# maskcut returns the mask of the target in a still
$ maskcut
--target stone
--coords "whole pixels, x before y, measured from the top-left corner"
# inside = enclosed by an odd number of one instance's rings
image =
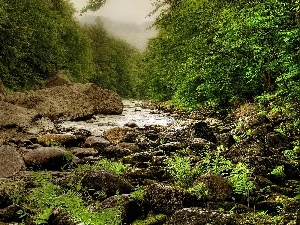
[[[127,127],[116,127],[108,130],[103,133],[103,136],[112,143],[115,144],[117,144],[123,142],[135,143],[135,139],[137,138],[138,134],[138,133],[135,129]]]
[[[145,199],[148,203],[150,206],[152,211],[162,213],[168,215],[170,215],[174,213],[178,210],[182,209],[189,206],[199,205],[203,205],[196,197],[182,190],[177,189],[173,187],[158,183],[159,184],[154,184],[149,186],[146,190],[146,195]]]
[[[5,208],[1,209],[0,210],[0,214],[1,222],[11,223],[12,222],[21,222],[22,220],[22,219],[18,213],[18,211],[23,210],[20,206],[13,204]]]
[[[75,147],[70,149],[73,155],[77,156],[77,157],[81,158],[89,156],[96,156],[98,155],[98,151],[93,148],[83,148]]]
[[[218,175],[208,173],[201,176],[194,182],[194,186],[201,182],[204,183],[205,187],[208,192],[207,196],[204,197],[210,201],[224,201],[230,198],[232,191],[232,189],[227,179],[222,177]]]
[[[23,157],[25,162],[28,167],[35,169],[36,169],[59,170],[67,164],[69,160],[68,157],[68,153],[64,148],[60,147],[39,147],[37,148],[29,151],[25,153]]]
[[[6,96],[5,101],[12,104],[28,109],[35,110],[39,114],[49,118],[52,120],[56,120],[60,118],[72,119],[85,118],[95,114],[122,114],[123,108],[122,99],[115,92],[98,87],[93,84],[83,84],[75,83],[70,85],[56,86],[26,93],[16,92]]]
[[[106,171],[101,170],[97,170],[95,171],[88,171],[77,174],[77,179],[78,177],[81,181],[82,187],[87,190],[92,197],[97,199],[99,197],[97,194],[98,191],[102,191],[106,193],[107,197],[114,196],[117,192],[121,194],[129,194],[133,189],[132,185],[127,181],[123,178],[119,176]]]
[[[45,146],[58,145],[68,147],[73,147],[78,145],[82,140],[78,139],[75,135],[69,134],[55,134],[47,133],[49,134],[44,134],[38,137],[37,142],[42,145]]]
[[[201,138],[209,141],[213,143],[216,143],[217,141],[216,136],[214,134],[213,130],[209,127],[207,123],[203,122],[197,122],[193,124],[193,128],[194,132],[193,133],[194,137],[199,138]]]
[[[78,223],[69,215],[68,214],[58,207],[54,209],[48,219],[48,224],[51,225],[77,225]]]
[[[34,110],[30,109],[26,109],[26,108],[15,105],[2,101],[0,101],[0,127],[4,127],[6,128],[13,127],[24,128],[30,125],[31,122],[35,120],[36,117],[38,117],[38,112]]]
[[[71,82],[66,74],[61,71],[59,72],[53,76],[48,79],[47,80],[44,86],[47,88],[58,86],[67,85],[71,85],[72,82]]]
[[[83,146],[87,148],[93,148],[95,149],[100,153],[106,149],[104,148],[107,148],[111,143],[102,137],[92,136],[91,136],[87,138]]]
[[[8,145],[4,145],[0,147],[0,178],[8,177],[12,176],[16,173],[22,170],[24,170],[27,168],[26,167],[21,155],[19,153],[16,148],[13,147]]]
[[[185,224],[194,225],[204,225],[213,224],[232,225],[239,225],[238,221],[235,214],[234,213],[219,211],[221,210],[211,210],[200,208],[187,208],[176,211],[174,214],[166,224],[169,225],[187,225]]]

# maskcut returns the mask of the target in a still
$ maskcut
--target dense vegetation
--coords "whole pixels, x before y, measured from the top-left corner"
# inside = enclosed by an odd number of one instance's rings
[[[253,0],[249,1],[219,0],[206,1],[202,0],[176,0],[169,4],[168,8],[164,9],[156,21],[156,25],[160,32],[157,38],[151,39],[146,59],[147,59],[148,75],[151,86],[150,90],[153,97],[159,100],[173,100],[185,106],[194,107],[200,104],[217,105],[226,105],[238,99],[248,99],[268,93],[268,97],[276,96],[277,100],[299,101],[300,92],[299,87],[299,49],[300,33],[299,0]]]
[[[147,97],[161,101],[170,100],[184,107],[195,108],[201,105],[224,106],[243,100],[256,99],[265,104],[271,104],[278,110],[283,110],[290,115],[296,115],[300,95],[299,80],[300,61],[299,56],[300,28],[299,0],[253,0],[249,1],[221,0],[208,1],[202,0],[178,0],[174,1],[156,0],[156,5],[161,11],[155,23],[160,35],[150,40],[147,51],[142,54],[126,43],[110,36],[100,21],[90,26],[81,26],[73,16],[74,10],[71,4],[64,0],[49,0],[45,1],[27,0],[17,3],[10,0],[0,0],[0,28],[1,32],[0,57],[0,78],[9,89],[28,89],[61,70],[69,74],[75,81],[89,81],[103,87],[112,89],[125,97]],[[104,4],[105,0],[91,1],[82,12],[89,10],[96,10]]]
[[[0,0],[0,7],[0,78],[6,87],[12,90],[27,90],[33,87],[41,85],[44,80],[60,71],[67,73],[73,81],[86,82],[92,82],[100,86],[114,90],[123,96],[133,96],[133,79],[131,70],[135,70],[135,63],[138,53],[135,49],[123,41],[114,38],[108,35],[100,20],[95,25],[87,26],[81,26],[74,17],[74,8],[68,1],[62,0],[49,0],[45,1],[31,0],[26,0],[18,2],[7,0]]]

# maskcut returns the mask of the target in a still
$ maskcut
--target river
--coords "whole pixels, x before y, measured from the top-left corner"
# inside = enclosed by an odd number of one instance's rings
[[[134,123],[139,127],[144,127],[150,125],[157,125],[168,126],[173,124],[177,121],[175,119],[167,114],[159,112],[155,110],[143,107],[143,102],[135,100],[123,100],[123,113],[119,115],[105,115],[99,114],[92,117],[94,118],[84,121],[65,121],[58,124],[59,128],[68,130],[84,129],[90,131],[93,136],[101,136],[104,131],[114,127],[121,127],[125,125],[125,124]]]

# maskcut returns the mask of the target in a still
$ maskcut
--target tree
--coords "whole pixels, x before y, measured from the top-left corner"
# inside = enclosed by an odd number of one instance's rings
[[[164,9],[154,24],[160,29],[159,35],[150,42],[147,57],[147,71],[150,82],[150,90],[153,96],[161,100],[166,100],[170,99],[182,105],[195,107],[199,104],[220,105],[225,105],[237,99],[251,99],[255,96],[268,92],[284,92],[288,95],[299,96],[299,89],[296,84],[299,80],[299,26],[299,22],[297,18],[296,1],[278,0],[253,0],[249,1],[215,0],[211,1],[197,0],[183,0],[179,1],[172,1],[169,7]]]
[[[78,23],[73,16],[74,10],[72,6],[68,1],[62,0],[49,0],[45,1],[33,0],[16,1],[14,0],[2,0],[4,4],[0,7],[7,15],[1,13],[0,56],[1,73],[0,76],[6,86],[12,89],[26,89],[40,83],[41,80],[45,79],[60,70],[64,70],[70,73],[76,79],[83,80],[86,75],[92,69],[89,63],[91,54],[88,39],[82,31]]]

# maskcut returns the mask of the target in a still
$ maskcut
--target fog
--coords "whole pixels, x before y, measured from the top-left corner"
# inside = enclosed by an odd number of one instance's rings
[[[107,2],[99,11],[95,12],[88,12],[83,15],[93,15],[102,16],[114,20],[131,23],[142,23],[148,21],[153,21],[155,18],[146,16],[155,8],[151,4],[152,0],[107,0]],[[86,0],[71,0],[75,7],[78,11],[83,8],[86,4]]]

